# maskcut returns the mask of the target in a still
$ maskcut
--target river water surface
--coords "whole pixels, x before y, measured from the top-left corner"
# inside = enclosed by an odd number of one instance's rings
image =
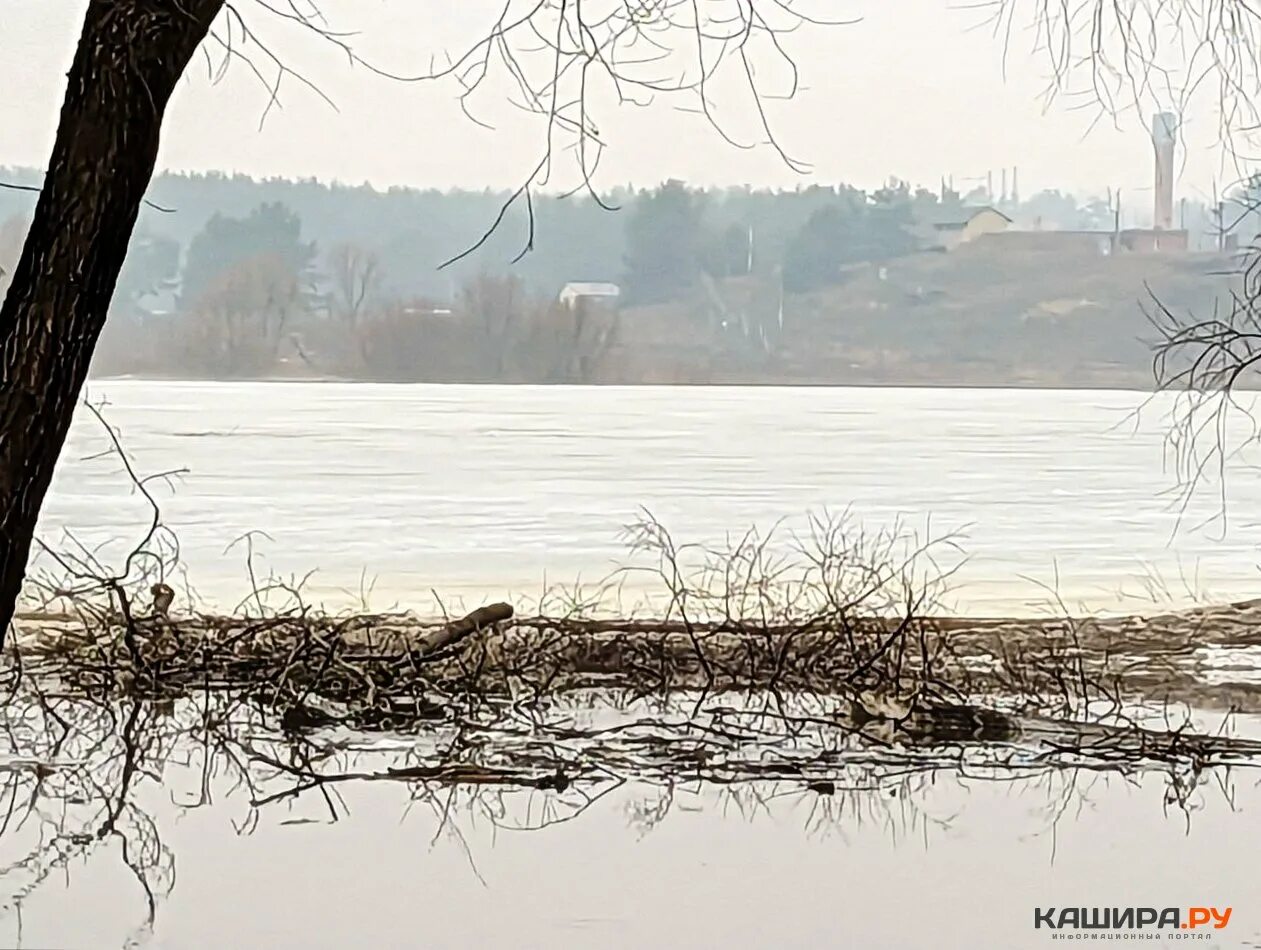
[[[598,581],[628,560],[620,530],[646,507],[682,541],[716,542],[753,526],[799,528],[808,512],[852,510],[868,526],[886,526],[900,518],[925,538],[958,532],[965,557],[946,605],[971,613],[1035,614],[1047,606],[1052,588],[1073,608],[1125,610],[1258,595],[1261,481],[1239,458],[1232,465],[1226,523],[1214,476],[1183,506],[1165,446],[1172,399],[1128,392],[817,388],[606,388],[117,381],[92,382],[88,398],[105,404],[141,474],[187,468],[171,490],[158,489],[165,519],[177,531],[193,586],[212,603],[232,605],[246,592],[243,546],[224,553],[229,541],[252,530],[263,565],[285,575],[306,575],[311,598],[337,607],[352,604],[373,584],[372,606],[432,607],[431,594],[479,603],[489,597],[538,595],[546,584]],[[64,527],[118,557],[141,532],[147,514],[113,459],[94,457],[106,444],[98,422],[82,412],[43,515],[42,536],[56,547]]]

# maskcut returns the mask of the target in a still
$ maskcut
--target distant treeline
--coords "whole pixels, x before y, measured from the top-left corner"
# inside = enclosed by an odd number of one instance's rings
[[[753,270],[764,274],[786,265],[793,250],[808,258],[811,240],[828,239],[843,259],[896,252],[902,245],[896,231],[909,225],[911,215],[937,206],[942,215],[959,206],[989,203],[981,192],[961,197],[896,183],[871,193],[844,185],[815,185],[785,192],[744,188],[696,191],[674,181],[652,189],[614,188],[599,197],[534,195],[531,214],[523,200],[513,205],[490,237],[477,249],[441,271],[438,266],[474,246],[486,233],[510,196],[502,191],[447,191],[326,184],[312,180],[254,179],[242,175],[209,174],[160,174],[153,183],[138,228],[140,236],[174,242],[184,256],[213,217],[245,219],[263,205],[281,204],[299,220],[302,238],[321,252],[341,243],[369,249],[380,261],[385,293],[451,299],[459,285],[474,275],[515,275],[534,292],[553,296],[570,280],[622,283],[631,299],[666,299],[703,267],[718,277],[748,269],[751,230]],[[1017,206],[1004,205],[1002,210],[1017,219],[1043,219],[1047,227],[1111,226],[1110,213],[1102,203],[1046,191]],[[35,194],[0,189],[0,221],[30,212]],[[0,168],[0,182],[38,187],[40,175],[31,169]],[[806,228],[816,213],[833,221],[818,221]],[[871,237],[885,224],[890,228],[882,237]]]
[[[992,203],[982,189],[967,195],[914,187],[895,180],[874,192],[843,185],[817,185],[786,191],[740,188],[698,190],[674,180],[649,189],[617,188],[599,197],[536,195],[528,203],[501,192],[388,189],[240,176],[165,174],[154,180],[119,283],[101,357],[112,371],[252,375],[269,372],[283,350],[319,350],[321,370],[380,378],[410,378],[421,360],[433,365],[447,335],[478,333],[487,345],[454,347],[505,375],[523,378],[574,378],[591,348],[610,343],[579,311],[557,306],[557,294],[567,282],[609,282],[621,286],[621,307],[678,302],[703,291],[697,285],[748,276],[793,294],[843,284],[852,265],[903,258],[932,242],[932,223],[962,218],[968,208]],[[1108,229],[1114,218],[1109,202],[1044,191],[1023,202],[997,202],[1018,225],[1076,229]],[[0,292],[16,260],[35,195],[41,177],[30,169],[0,169],[0,200]]]

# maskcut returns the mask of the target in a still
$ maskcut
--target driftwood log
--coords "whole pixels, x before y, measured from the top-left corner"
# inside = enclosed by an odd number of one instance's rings
[[[497,603],[478,608],[465,616],[425,635],[419,646],[420,654],[427,656],[440,653],[448,648],[456,645],[469,636],[494,627],[511,619],[514,613],[513,607],[505,603]]]

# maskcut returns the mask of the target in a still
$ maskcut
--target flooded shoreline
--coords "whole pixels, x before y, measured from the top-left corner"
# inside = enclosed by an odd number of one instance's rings
[[[228,617],[153,610],[138,592],[125,611],[63,594],[64,611],[22,617],[0,683],[8,693],[0,739],[0,940],[19,946],[191,948],[281,943],[323,948],[368,943],[452,947],[493,940],[514,946],[775,945],[1033,947],[1047,942],[1031,931],[1034,907],[1102,902],[1159,906],[1184,904],[1186,866],[1219,903],[1236,907],[1231,939],[1261,939],[1257,918],[1244,912],[1255,889],[1237,874],[1255,823],[1261,716],[1250,668],[1261,601],[1139,618],[976,621],[872,613],[897,602],[875,597],[850,612],[816,612],[793,596],[770,628],[756,603],[735,619],[518,617],[505,604],[457,621],[402,615],[325,615],[298,604]],[[1112,854],[1157,854],[1118,878]],[[996,901],[978,916],[978,880]]]
[[[1080,400],[1037,417],[1046,431],[1031,439],[1003,409],[974,403],[957,419],[902,391],[939,454],[928,478],[912,459],[842,451],[837,435],[867,438],[891,422],[856,393],[816,393],[819,402],[763,406],[732,393],[602,400],[600,419],[625,409],[625,429],[596,432],[568,393],[513,394],[527,411],[504,423],[505,395],[330,385],[273,430],[239,421],[250,387],[135,383],[114,390],[139,424],[142,470],[193,461],[173,495],[116,506],[119,474],[94,457],[88,432],[49,518],[92,525],[93,538],[51,534],[58,561],[37,566],[0,674],[7,709],[0,740],[0,938],[21,946],[199,946],[287,944],[590,946],[694,945],[1040,947],[1031,925],[1037,905],[1182,905],[1188,862],[1218,905],[1237,907],[1231,938],[1261,939],[1244,885],[1222,857],[1250,841],[1261,752],[1261,601],[1244,599],[1243,539],[1217,549],[1195,534],[1190,548],[1232,565],[1224,598],[1190,575],[1178,592],[1153,572],[1134,581],[1141,595],[1085,604],[1083,577],[1119,577],[1122,548],[1156,551],[1152,535],[1183,516],[1140,508],[1124,448],[1089,428],[1105,418]],[[305,571],[330,563],[338,579],[367,551],[410,566],[409,579],[337,598]],[[1054,567],[1042,601],[954,595],[1023,574],[1043,555]],[[499,602],[505,556],[556,577],[597,578]],[[665,486],[663,518],[645,509],[612,527],[609,497],[648,499]],[[1012,471],[988,472],[986,439],[1010,435]],[[212,568],[205,600],[182,581],[203,577],[211,538],[234,578]],[[755,516],[810,498],[824,505],[785,525]],[[1155,850],[1164,857],[1118,877],[1116,857]],[[966,514],[981,519],[981,558],[956,528]],[[195,422],[163,399],[194,396],[207,408]],[[435,461],[471,437],[467,469]],[[274,560],[264,549],[298,533],[305,544]],[[945,506],[949,524],[906,519]],[[1077,570],[1060,572],[1057,551],[1080,557]],[[357,448],[346,440],[353,425],[371,430]],[[1086,443],[1066,460],[1065,435]],[[1024,500],[1002,500],[1004,478]]]

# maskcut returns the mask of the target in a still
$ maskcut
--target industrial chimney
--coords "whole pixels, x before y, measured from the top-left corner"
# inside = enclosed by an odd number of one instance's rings
[[[1178,121],[1177,115],[1170,113],[1157,113],[1152,119],[1152,137],[1155,161],[1154,200],[1154,213],[1153,226],[1157,229],[1168,230],[1173,228],[1173,193],[1174,155]]]

